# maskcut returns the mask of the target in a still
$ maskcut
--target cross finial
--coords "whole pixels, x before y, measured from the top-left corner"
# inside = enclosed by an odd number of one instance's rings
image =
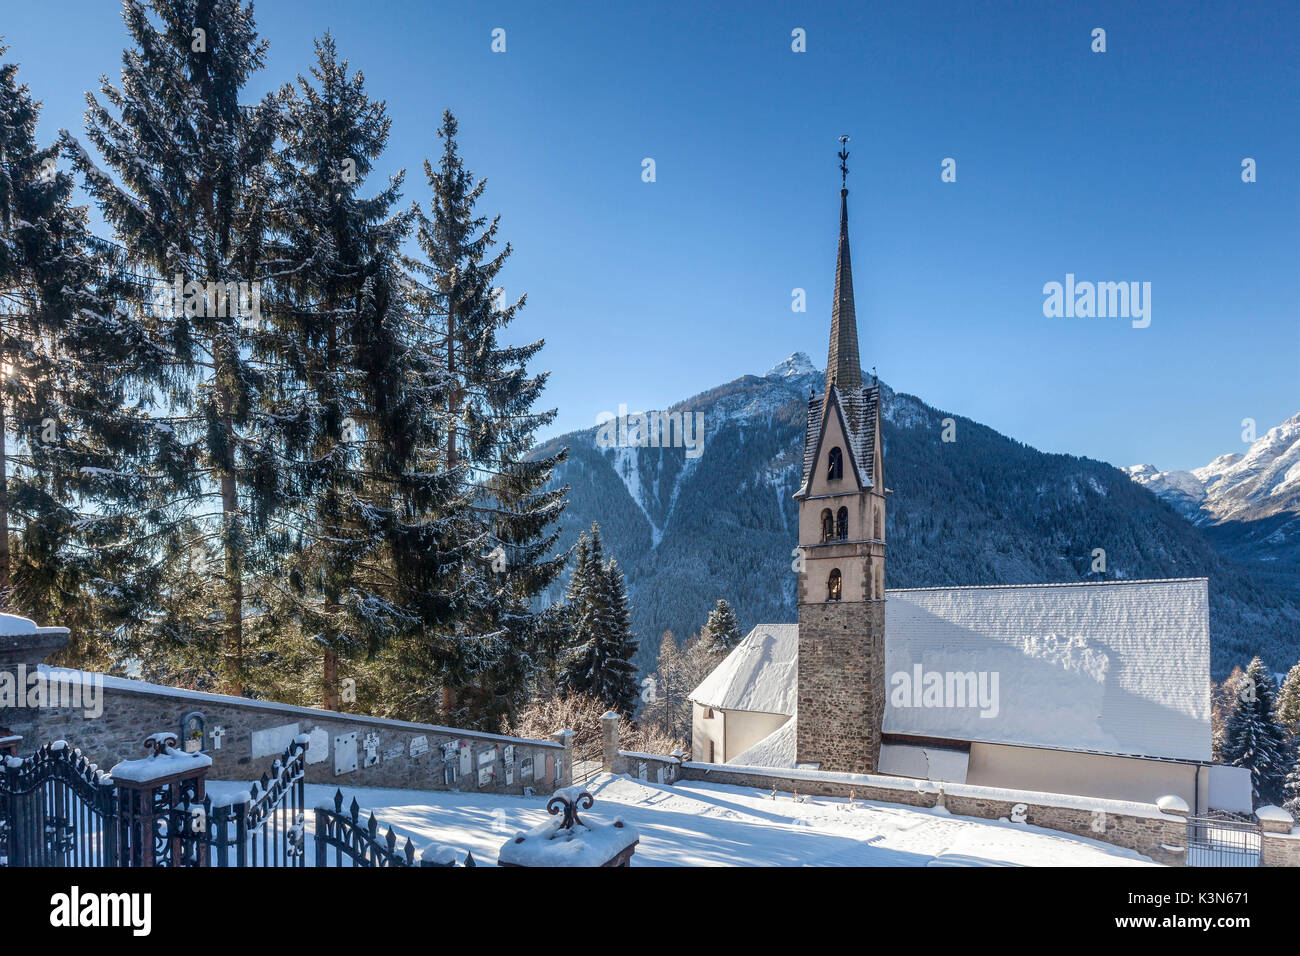
[[[840,160],[840,168],[842,175],[842,188],[846,188],[846,180],[848,169],[846,164],[849,154],[847,147],[850,137],[846,134],[838,137],[841,147],[840,151],[837,154]]]

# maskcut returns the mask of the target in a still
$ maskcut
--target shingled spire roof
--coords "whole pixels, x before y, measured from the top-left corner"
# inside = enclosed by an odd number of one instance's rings
[[[831,384],[837,384],[841,391],[857,390],[862,384],[847,222],[847,188],[842,188],[839,235],[826,384],[826,392],[829,396]]]
[[[824,394],[809,396],[804,455],[803,479],[796,497],[807,493],[824,420],[832,403],[839,406],[852,465],[863,487],[883,486],[883,474],[876,474],[875,460],[880,428],[880,388],[873,375],[871,383],[863,386],[859,352],[847,223],[847,146],[843,145],[839,154],[842,177],[840,224],[830,342]],[[841,143],[846,144],[849,137],[841,137]]]

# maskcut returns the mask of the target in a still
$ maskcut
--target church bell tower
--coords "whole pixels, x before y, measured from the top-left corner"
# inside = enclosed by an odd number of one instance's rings
[[[843,136],[839,155],[842,181],[838,247],[825,392],[809,397],[802,484],[795,496],[799,509],[797,761],[833,771],[874,772],[878,765],[885,698],[885,491],[879,386],[874,378],[864,384],[860,364],[847,223],[847,136]]]

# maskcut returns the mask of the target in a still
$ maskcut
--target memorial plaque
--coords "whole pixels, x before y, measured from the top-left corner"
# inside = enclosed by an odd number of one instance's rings
[[[450,761],[456,759],[460,743],[458,740],[444,741],[440,746],[443,760]]]
[[[465,776],[471,775],[473,769],[472,754],[472,747],[467,743],[461,742],[459,749],[459,771],[460,775]]]
[[[321,727],[314,727],[309,734],[309,743],[305,758],[307,764],[317,764],[327,760],[330,752],[330,736],[327,730]]]
[[[493,778],[492,768],[490,766],[480,767],[478,774],[478,785],[480,788],[491,787]]]
[[[512,745],[506,745],[503,749],[503,762],[506,767],[512,767],[514,763],[515,751],[515,747]]]
[[[520,768],[520,781],[528,781],[533,779],[534,769],[534,762],[532,757],[526,757],[521,761]]]
[[[390,748],[382,751],[383,760],[386,761],[398,759],[404,756],[405,750],[400,746]]]
[[[378,733],[367,733],[363,739],[363,746],[365,754],[364,762],[364,766],[369,767],[378,764],[380,759],[378,750],[380,741]]]
[[[251,739],[252,757],[257,758],[265,756],[280,756],[292,743],[294,739],[299,733],[299,723],[293,723],[252,731]]]
[[[335,775],[356,771],[358,765],[357,732],[349,733],[335,736],[334,740],[335,762]]]
[[[492,765],[495,761],[497,752],[497,747],[493,746],[478,753],[477,762],[480,767]]]
[[[428,740],[426,736],[421,735],[413,738],[410,743],[410,757],[418,757],[428,752],[429,748]]]

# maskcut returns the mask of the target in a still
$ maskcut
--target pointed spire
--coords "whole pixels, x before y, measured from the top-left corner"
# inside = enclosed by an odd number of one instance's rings
[[[841,136],[840,165],[842,176],[840,223],[830,341],[826,376],[827,394],[832,384],[836,384],[841,390],[858,389],[862,385],[847,223],[847,148],[848,136]]]

